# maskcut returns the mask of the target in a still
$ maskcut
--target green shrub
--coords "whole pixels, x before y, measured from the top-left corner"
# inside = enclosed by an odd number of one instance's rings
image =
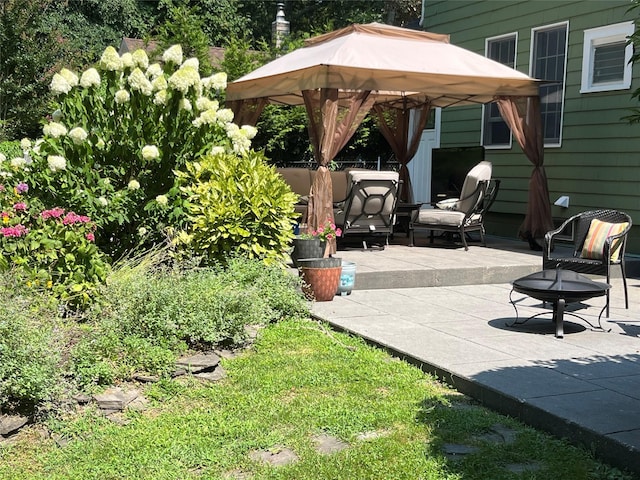
[[[87,217],[68,212],[61,208],[43,210],[38,201],[31,201],[29,185],[23,182],[14,184],[0,181],[0,272],[11,269],[24,278],[24,284],[32,288],[48,290],[65,303],[67,307],[84,309],[96,298],[98,285],[105,280],[108,267],[94,242],[95,224]]]
[[[201,257],[206,265],[225,262],[231,254],[263,259],[267,264],[284,261],[287,249],[293,237],[295,195],[273,167],[266,164],[261,153],[252,151],[238,157],[227,153],[204,156],[196,162],[187,162],[186,171],[176,172],[184,184],[181,188],[188,198],[188,227],[177,235],[177,246],[186,254]]]
[[[241,128],[232,123],[234,112],[219,106],[226,85],[226,74],[220,73],[204,78],[200,78],[198,61],[194,58],[183,60],[182,47],[175,45],[164,52],[162,65],[156,63],[151,65],[143,49],[120,56],[112,46],[107,48],[98,64],[79,75],[65,68],[53,76],[51,90],[56,100],[55,110],[43,129],[43,136],[28,149],[27,163],[0,170],[30,184],[47,209],[57,206],[91,217],[97,224],[96,241],[101,248],[116,258],[140,244],[153,245],[165,240],[165,227],[181,223],[183,215],[182,203],[172,170],[216,148],[240,154],[249,148],[256,130],[251,127]]]
[[[209,349],[221,344],[228,345],[240,344],[246,339],[246,325],[263,324],[289,316],[308,315],[308,305],[298,288],[299,280],[277,265],[267,266],[260,260],[241,257],[232,259],[225,268],[219,265],[203,268],[191,268],[168,265],[169,255],[165,250],[157,249],[145,255],[128,259],[114,268],[102,293],[102,303],[89,316],[88,327],[92,331],[78,343],[74,351],[74,370],[78,383],[87,388],[93,385],[108,384],[117,379],[126,379],[136,372],[158,375],[168,375],[173,369],[176,357],[190,348]]]
[[[25,290],[23,285],[18,282],[16,277],[9,273],[2,273],[0,277],[0,410],[14,410],[31,413],[45,402],[54,400],[60,392],[62,378],[61,361],[62,339],[61,321],[57,313],[56,304],[50,297]]]
[[[264,317],[266,321],[277,321],[286,317],[293,318],[309,318],[309,306],[307,302],[301,300],[300,291],[300,278],[283,273],[282,269],[271,266],[266,268],[263,264],[249,260],[244,257],[231,257],[227,263],[227,267],[222,274],[229,280],[224,280],[228,284],[236,283],[240,284],[244,291],[253,290],[256,296],[264,301]]]

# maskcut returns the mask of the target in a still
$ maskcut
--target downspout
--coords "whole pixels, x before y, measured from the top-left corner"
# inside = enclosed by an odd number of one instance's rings
[[[424,29],[425,12],[426,8],[426,1],[428,0],[422,0],[421,5],[421,14],[419,22],[419,26],[423,28]]]

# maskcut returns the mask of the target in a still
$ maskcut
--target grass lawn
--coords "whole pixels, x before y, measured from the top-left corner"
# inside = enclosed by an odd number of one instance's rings
[[[310,321],[283,321],[262,330],[255,345],[237,358],[222,361],[228,377],[216,384],[204,384],[192,378],[185,381],[166,381],[140,388],[152,404],[144,412],[128,412],[122,426],[104,418],[91,408],[48,423],[52,435],[42,435],[42,428],[31,427],[14,446],[0,446],[0,479],[342,479],[346,480],[487,479],[621,479],[632,478],[594,460],[588,453],[483,408],[415,368],[365,344],[362,340],[331,331],[321,324]],[[298,460],[279,467],[260,460],[259,455],[275,457],[282,452],[292,452]],[[329,436],[343,448],[330,454],[319,450],[317,440]],[[463,446],[472,453],[452,455]],[[53,438],[69,440],[56,443]]]

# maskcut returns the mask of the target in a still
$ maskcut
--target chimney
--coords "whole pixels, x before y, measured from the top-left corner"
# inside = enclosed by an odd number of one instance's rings
[[[284,7],[284,2],[277,2],[277,9],[276,18],[274,22],[272,22],[272,40],[277,48],[280,48],[282,41],[284,37],[289,35],[290,31],[289,21],[285,20]]]

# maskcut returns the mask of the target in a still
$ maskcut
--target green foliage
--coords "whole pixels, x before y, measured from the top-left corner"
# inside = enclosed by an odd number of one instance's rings
[[[394,361],[388,354],[351,335],[331,331],[326,325],[307,320],[279,322],[262,330],[255,348],[223,363],[228,376],[223,382],[203,385],[198,382],[177,382],[166,378],[144,388],[144,395],[157,403],[145,413],[127,413],[128,425],[118,426],[89,410],[85,414],[50,424],[64,438],[76,439],[63,449],[50,439],[33,435],[9,449],[0,449],[0,477],[7,480],[110,478],[150,480],[161,479],[226,478],[242,476],[255,479],[338,480],[383,479],[468,480],[475,479],[631,480],[634,476],[598,462],[587,452],[482,407],[403,361]],[[298,461],[278,467],[248,458],[250,453],[264,451],[274,455],[286,448],[295,452]],[[326,455],[315,440],[327,435],[343,442],[345,449]],[[469,445],[476,451],[450,459],[442,451],[445,444]],[[494,440],[497,430],[511,432],[515,441]],[[513,473],[511,465],[531,466],[530,471]]]
[[[8,273],[0,273],[0,410],[7,411],[13,409],[31,414],[38,405],[55,399],[58,393],[62,375],[60,368],[60,348],[61,344],[60,323],[56,310],[56,304],[48,297],[24,288],[24,284],[17,281],[18,277]]]
[[[286,251],[293,236],[292,224],[295,218],[294,205],[297,197],[272,166],[266,165],[263,154],[252,151],[239,157],[226,153],[205,156],[198,161],[187,163],[185,170],[176,173],[183,182],[182,189],[188,199],[189,225],[177,235],[177,245],[184,254],[201,257],[205,265],[224,261],[228,256],[234,254],[263,259],[267,264],[285,260]]]
[[[633,34],[629,37],[628,42],[635,46],[631,59],[631,63],[636,63],[640,58],[640,29],[637,27],[640,27],[640,0],[631,0],[631,5],[628,10],[628,11],[636,14],[636,18],[633,20],[636,27]],[[621,118],[624,120],[631,124],[636,124],[640,123],[640,108],[631,108],[629,109],[630,114]],[[636,88],[632,94],[632,99],[640,100],[640,88]]]
[[[266,53],[254,50],[250,50],[250,45],[247,40],[243,40],[231,38],[227,40],[227,45],[224,51],[224,57],[220,64],[219,68],[227,73],[229,80],[233,81],[244,75],[249,73],[267,62],[269,58]]]
[[[209,54],[210,40],[204,32],[205,20],[201,14],[199,7],[189,7],[184,6],[172,6],[168,9],[167,20],[158,27],[155,37],[159,44],[159,52],[155,52],[160,54],[172,45],[177,44],[181,45],[186,56],[198,58],[201,70],[204,74],[209,75],[212,71],[212,66]]]
[[[4,158],[0,156],[0,164],[5,161],[9,161],[14,158],[19,157],[23,157],[23,151],[21,145],[19,141],[2,141],[0,144],[0,155],[4,155]]]
[[[220,108],[217,98],[226,86],[226,75],[222,73],[200,79],[197,59],[183,60],[182,48],[177,44],[166,51],[163,66],[157,64],[149,65],[146,53],[141,50],[120,57],[112,47],[107,48],[95,69],[88,69],[80,76],[66,69],[55,75],[51,87],[58,101],[54,118],[43,127],[44,137],[36,141],[29,154],[33,162],[28,169],[15,167],[8,172],[29,183],[37,197],[49,208],[57,205],[91,217],[99,227],[95,237],[99,247],[115,258],[140,244],[151,245],[164,241],[167,225],[179,225],[184,215],[182,203],[173,173],[174,169],[216,148],[241,153],[248,149],[255,133],[254,129],[240,129],[232,123],[233,113],[228,109]]]
[[[221,344],[241,344],[245,339],[247,325],[259,325],[293,316],[299,317],[308,315],[308,306],[298,289],[298,279],[277,266],[267,267],[261,262],[244,258],[232,258],[227,267],[195,269],[184,266],[169,266],[169,253],[165,250],[155,250],[137,257],[129,258],[116,266],[103,291],[101,304],[89,314],[87,333],[74,349],[74,371],[78,382],[84,389],[111,383],[118,379],[127,379],[137,372],[166,376],[174,370],[176,356],[190,348],[208,349]]]
[[[314,159],[307,129],[308,120],[306,111],[304,107],[292,107],[273,105],[267,105],[257,124],[258,130],[254,143],[256,147],[264,148],[275,165],[286,166],[293,161],[301,161],[307,159]]]
[[[64,45],[56,41],[57,31],[43,27],[43,19],[51,12],[53,0],[3,0],[0,4],[0,44],[2,50],[0,56],[0,141],[35,135],[39,127],[39,121],[45,113],[45,107],[48,96],[47,86],[51,76],[50,72],[58,58],[63,55]]]
[[[24,183],[10,184],[0,182],[0,271],[13,270],[23,278],[27,287],[48,290],[68,307],[85,309],[97,296],[97,288],[105,280],[108,267],[94,242],[95,224],[87,217],[68,212],[61,208],[43,209],[38,201],[31,202],[29,196],[29,186]]]

